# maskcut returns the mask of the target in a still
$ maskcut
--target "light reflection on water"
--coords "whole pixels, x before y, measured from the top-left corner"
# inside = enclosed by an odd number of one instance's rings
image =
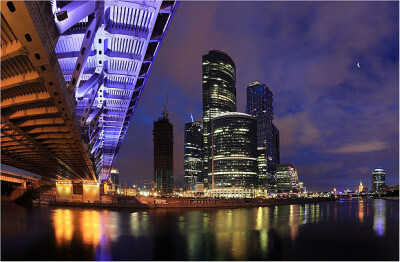
[[[378,236],[382,236],[385,234],[386,216],[386,201],[384,200],[376,200],[378,201],[374,201],[374,213],[373,217],[374,219],[374,223],[373,227],[375,231]]]
[[[287,224],[291,241],[294,243],[299,231],[299,227],[308,223],[317,223],[324,219],[323,211],[321,213],[319,204],[308,204],[304,205],[276,206],[271,208],[260,207],[253,209],[214,210],[210,212],[203,212],[195,211],[189,215],[185,213],[178,217],[178,231],[183,235],[192,229],[196,228],[195,224],[201,224],[201,231],[214,231],[217,250],[227,252],[231,255],[221,257],[221,259],[231,258],[235,260],[246,260],[246,248],[249,244],[248,241],[254,239],[246,237],[247,229],[253,225],[255,230],[259,231],[258,240],[261,251],[266,255],[268,252],[268,228],[280,227],[284,226],[277,223],[287,220]],[[79,211],[67,209],[55,209],[53,213],[54,230],[57,245],[61,246],[70,243],[75,231],[79,231],[77,235],[81,235],[83,244],[92,246],[96,251],[96,260],[111,259],[110,242],[115,241],[121,233],[118,229],[119,213],[106,210],[89,210]],[[131,212],[130,217],[130,234],[137,236],[147,235],[149,230],[148,212]],[[378,236],[383,236],[385,232],[385,220],[386,208],[384,200],[375,200],[373,204],[373,228]],[[187,237],[189,259],[195,259],[200,255],[196,249],[199,245],[199,239],[196,233],[189,233]],[[364,211],[366,205],[364,200],[358,200],[358,218],[361,223],[366,215]],[[338,210],[336,205],[333,213],[336,220]],[[329,208],[324,217],[329,221]],[[201,213],[201,220],[198,220],[199,216],[195,213]],[[254,212],[254,216],[249,215],[250,210]],[[348,205],[353,204],[349,201],[345,201]]]
[[[125,254],[123,259],[138,260],[158,260],[162,259],[177,260],[280,260],[285,258],[283,250],[292,250],[289,254],[296,254],[295,248],[304,248],[301,241],[317,232],[317,239],[341,239],[343,235],[349,236],[370,231],[369,239],[376,235],[381,240],[387,233],[388,204],[391,215],[398,218],[398,208],[391,203],[381,200],[344,200],[316,204],[294,205],[255,208],[192,210],[182,209],[137,211],[121,210],[116,211],[93,209],[67,208],[36,208],[35,211],[50,214],[55,253],[66,248],[72,249],[82,245],[78,252],[84,252],[94,260],[106,260],[119,259],[118,254]],[[29,234],[29,227],[32,222],[28,222],[29,215],[23,216],[25,222],[2,216],[2,239],[9,236],[14,224],[27,229],[17,234]],[[329,226],[321,231],[318,226]],[[17,242],[10,242],[11,245],[18,247]],[[136,258],[141,254],[143,259]],[[356,230],[353,234],[348,230]],[[51,250],[51,242],[47,245]],[[19,207],[18,214],[22,214]]]
[[[55,210],[53,219],[55,232],[56,243],[60,246],[66,243],[69,243],[72,239],[72,234],[74,229],[74,225],[72,219],[71,211],[70,210],[66,210],[58,209],[59,210]]]

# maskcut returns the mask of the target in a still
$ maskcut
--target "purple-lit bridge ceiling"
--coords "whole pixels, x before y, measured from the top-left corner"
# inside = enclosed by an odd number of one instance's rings
[[[39,12],[35,13],[34,4],[26,2],[26,6],[33,18],[40,15],[43,21],[47,10],[57,33],[57,38],[54,42],[55,55],[48,52],[50,63],[58,61],[53,67],[54,74],[59,77],[56,69],[60,67],[62,75],[58,82],[65,99],[72,97],[72,109],[69,102],[71,117],[80,135],[73,143],[82,143],[86,153],[91,163],[90,172],[94,172],[94,179],[107,180],[117,155],[157,54],[178,4],[176,1],[123,1],[119,0],[103,1],[52,1],[47,5],[37,2]],[[9,160],[5,163],[38,173],[36,162],[34,168],[29,168],[29,162],[12,150],[2,152]],[[79,178],[80,169],[63,162],[56,176],[60,178],[67,168],[76,175],[67,174],[66,178]],[[6,131],[14,132],[19,126],[1,122]],[[45,101],[55,102],[50,92],[41,99]],[[2,34],[3,32],[3,19],[6,25],[10,16],[2,14]],[[2,136],[15,143],[10,134],[5,134],[2,130]],[[47,35],[51,39],[52,30],[47,24]],[[75,126],[65,125],[67,134]],[[3,35],[1,44],[12,45],[13,39],[3,43]],[[10,103],[10,115],[16,110]],[[62,139],[60,141],[55,147],[62,147]],[[56,108],[52,114],[62,113]],[[47,39],[41,35],[42,44]],[[59,124],[63,123],[66,119],[59,119]],[[27,146],[18,144],[18,149]],[[34,144],[36,138],[29,137]],[[28,92],[22,88],[23,95]],[[14,2],[16,7],[22,4]],[[18,83],[19,88],[25,84]],[[7,4],[8,11],[13,13]],[[25,47],[23,39],[21,47]],[[35,107],[43,108],[42,104]],[[18,157],[19,161],[11,160]],[[7,6],[2,3],[2,9]],[[37,30],[39,22],[35,23]],[[26,83],[27,76],[23,76]],[[91,175],[81,176],[87,178]],[[30,72],[37,70],[25,70]]]

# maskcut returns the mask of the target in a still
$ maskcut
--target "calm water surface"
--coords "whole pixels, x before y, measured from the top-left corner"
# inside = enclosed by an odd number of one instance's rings
[[[383,200],[348,200],[313,204],[270,207],[229,209],[208,209],[148,210],[142,211],[121,209],[117,210],[70,208],[36,207],[29,208],[15,205],[2,205],[1,224],[1,260],[399,260],[399,202]]]

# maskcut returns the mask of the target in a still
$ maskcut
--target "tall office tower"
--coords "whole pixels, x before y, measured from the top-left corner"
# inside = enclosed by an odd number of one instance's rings
[[[278,164],[276,168],[276,173],[277,191],[280,192],[298,192],[299,190],[299,181],[297,171],[295,167],[293,165],[289,164]]]
[[[246,113],[251,115],[257,119],[257,147],[266,147],[267,166],[267,170],[271,172],[275,169],[274,163],[275,163],[274,157],[273,142],[273,126],[272,122],[273,118],[273,94],[265,84],[261,84],[257,81],[249,83],[247,87],[247,100]]]
[[[173,189],[174,182],[173,171],[173,126],[170,122],[166,110],[165,106],[161,117],[158,118],[154,123],[153,131],[154,151],[154,179],[156,190],[161,194],[172,193]]]
[[[384,193],[385,191],[385,171],[381,168],[376,168],[372,173],[372,192],[380,193]]]
[[[184,179],[186,185],[200,181],[202,181],[203,163],[203,129],[201,121],[194,121],[189,123],[185,123],[184,148]]]
[[[267,164],[266,151],[265,147],[257,147],[257,154],[258,152],[257,160],[258,170],[257,168],[258,178],[258,187],[259,189],[263,189],[267,188],[268,183],[269,179],[269,174],[267,170]]]
[[[221,113],[228,112],[236,112],[236,68],[234,63],[230,56],[221,51],[216,50],[212,50],[207,54],[203,55],[202,60],[203,102],[203,152],[204,158],[203,163],[204,169],[203,174],[204,178],[204,182],[211,182],[207,180],[211,174],[210,168],[211,150],[210,146],[211,144],[211,119]]]
[[[275,125],[273,123],[272,125],[273,129],[272,130],[273,138],[272,142],[273,148],[273,158],[275,168],[279,163],[280,165],[280,142],[279,131]]]
[[[257,130],[257,124],[256,119],[248,114],[235,112],[231,113],[225,113],[213,118],[213,130],[210,143],[214,145],[211,153],[213,157],[210,161],[210,171],[214,170],[214,188],[229,187],[255,188],[257,179],[257,140],[256,136]],[[212,177],[209,177],[209,185],[212,185]]]

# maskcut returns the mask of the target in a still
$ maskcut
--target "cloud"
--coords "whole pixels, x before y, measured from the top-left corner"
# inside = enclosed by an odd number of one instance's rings
[[[315,180],[321,179],[321,175],[322,174],[330,173],[334,172],[333,173],[337,172],[344,167],[344,166],[343,162],[339,161],[341,162],[322,162],[309,164],[301,165],[298,168],[299,177],[300,179],[304,176],[305,178],[306,176],[308,180],[317,179]],[[326,177],[323,177],[322,179],[326,179]],[[334,176],[332,177],[331,175],[331,178],[335,178]]]
[[[345,154],[350,153],[362,153],[378,151],[385,149],[389,147],[388,143],[381,141],[372,141],[370,142],[360,142],[352,144],[346,145],[340,147],[335,149],[329,150],[326,152],[333,153]]]
[[[160,113],[165,100],[165,94],[169,93],[168,108],[174,128],[174,165],[175,181],[182,181],[183,171],[183,125],[189,120],[190,112],[200,121],[202,114],[201,56],[211,49],[220,49],[228,53],[235,62],[237,70],[237,110],[243,112],[246,105],[246,85],[254,79],[268,85],[274,96],[274,122],[280,131],[281,161],[296,164],[300,178],[304,174],[304,183],[312,190],[332,188],[323,181],[329,180],[331,184],[336,180],[343,184],[359,183],[360,172],[356,171],[357,167],[364,166],[371,169],[379,165],[386,167],[388,184],[398,183],[399,129],[398,105],[399,87],[398,73],[399,67],[399,47],[398,2],[203,2],[181,1],[154,65],[117,160],[124,181],[153,179],[153,146],[152,135],[153,121]],[[357,62],[361,63],[361,68],[356,67]],[[366,152],[362,154],[350,154],[355,152]],[[370,171],[362,173],[369,177]]]
[[[282,149],[281,151],[286,154],[296,151],[297,148],[303,146],[310,146],[317,143],[321,136],[321,132],[314,124],[310,116],[307,112],[299,112],[297,113],[287,114],[280,117],[274,120],[275,124],[280,132],[280,140]]]

